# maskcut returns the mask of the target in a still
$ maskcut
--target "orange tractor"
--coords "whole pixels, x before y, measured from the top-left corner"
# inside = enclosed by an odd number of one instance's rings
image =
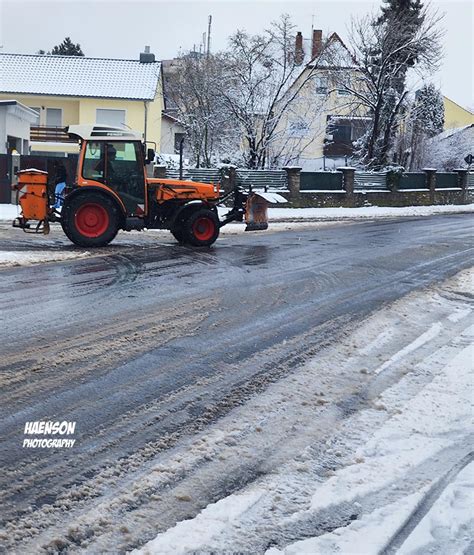
[[[76,178],[72,187],[66,187],[63,195],[62,206],[59,210],[51,202],[51,193],[47,188],[48,173],[33,169],[18,171],[19,202],[22,210],[21,215],[12,224],[29,232],[32,221],[37,221],[34,232],[49,233],[49,222],[59,221],[66,236],[75,244],[84,247],[101,247],[113,240],[119,230],[169,229],[178,242],[198,246],[209,246],[215,242],[222,226],[232,221],[246,221],[248,230],[264,229],[268,228],[267,215],[267,202],[287,202],[283,197],[275,193],[259,192],[243,192],[237,188],[226,195],[221,195],[219,185],[180,180],[147,177],[145,165],[154,160],[154,151],[150,148],[145,154],[145,146],[139,133],[107,126],[89,125],[76,125],[67,127],[67,133],[81,142]],[[219,218],[217,207],[231,202],[232,206],[222,219]]]

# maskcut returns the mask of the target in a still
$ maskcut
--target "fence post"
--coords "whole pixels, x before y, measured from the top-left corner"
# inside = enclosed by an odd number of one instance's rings
[[[286,170],[288,187],[291,199],[296,199],[300,193],[300,189],[301,167],[284,167],[285,172]]]
[[[468,169],[466,168],[459,168],[454,170],[458,173],[458,184],[461,189],[462,204],[467,202],[468,177]]]
[[[428,190],[429,188],[430,204],[434,204],[435,200],[436,178],[436,171],[438,171],[434,168],[423,168],[424,173],[425,171],[426,177],[426,183]]]
[[[343,172],[343,188],[349,197],[349,198],[353,198],[354,193],[355,173],[355,168],[346,166],[337,168],[337,171]]]
[[[165,165],[155,165],[153,169],[153,177],[156,178],[166,178],[166,174],[167,166]]]

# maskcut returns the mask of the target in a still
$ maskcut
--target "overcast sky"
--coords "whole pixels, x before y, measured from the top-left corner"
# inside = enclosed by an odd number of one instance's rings
[[[0,51],[11,53],[34,53],[41,49],[48,50],[68,36],[75,42],[80,43],[85,55],[93,57],[136,58],[145,45],[149,45],[159,60],[175,57],[180,49],[189,50],[202,41],[202,34],[207,31],[208,16],[212,14],[211,51],[225,48],[228,36],[239,27],[253,33],[260,32],[282,13],[289,13],[297,27],[309,38],[312,24],[326,33],[337,31],[345,41],[351,16],[360,16],[379,7],[382,1],[334,0],[330,1],[264,0],[241,2],[229,0],[202,1],[118,0],[79,1],[75,0],[0,0]],[[473,79],[474,47],[472,31],[474,24],[472,0],[431,0],[432,7],[446,14],[442,25],[446,28],[445,43],[445,55],[441,70],[431,79],[442,88],[443,93],[461,105],[474,107]]]

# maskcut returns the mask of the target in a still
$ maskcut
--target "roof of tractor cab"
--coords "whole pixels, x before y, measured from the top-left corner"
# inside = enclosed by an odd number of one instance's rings
[[[115,127],[104,125],[99,125],[90,124],[86,125],[70,125],[67,129],[67,134],[78,137],[85,140],[109,140],[113,139],[115,141],[142,141],[143,137],[142,133],[136,131]]]

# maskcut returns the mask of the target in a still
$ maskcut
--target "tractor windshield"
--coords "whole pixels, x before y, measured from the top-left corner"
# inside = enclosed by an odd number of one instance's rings
[[[145,191],[144,174],[141,147],[139,141],[129,142],[120,141],[114,142],[98,142],[88,141],[86,147],[83,165],[83,178],[98,181],[105,184],[115,191],[122,199],[129,215],[134,215],[141,212],[137,205],[144,205]]]

